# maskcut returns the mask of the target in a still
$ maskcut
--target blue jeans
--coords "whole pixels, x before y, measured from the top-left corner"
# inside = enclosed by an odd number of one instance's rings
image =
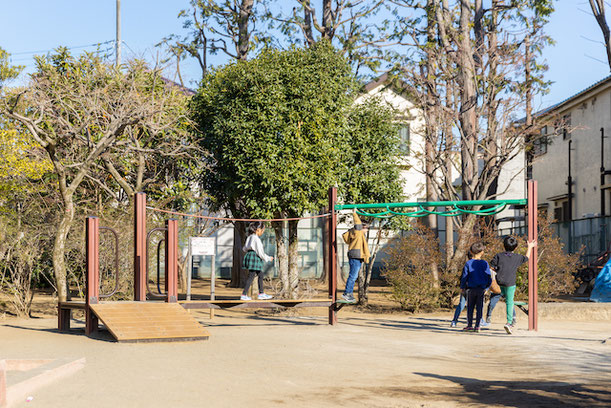
[[[453,322],[457,322],[459,318],[460,315],[464,309],[466,304],[466,297],[461,293],[459,304],[456,306]]]
[[[490,301],[487,310],[486,316],[486,320],[490,320],[492,312],[498,302],[502,296],[502,294],[491,294],[490,299]],[[513,320],[515,320],[516,316],[515,306],[513,312]]]
[[[356,280],[358,276],[359,271],[363,263],[362,259],[349,258],[349,275],[346,284],[344,294],[348,295],[353,293],[354,285]]]

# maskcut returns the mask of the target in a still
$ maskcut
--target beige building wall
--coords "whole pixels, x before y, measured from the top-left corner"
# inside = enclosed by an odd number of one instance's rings
[[[550,113],[559,119],[570,115],[570,135],[564,139],[561,126],[548,126],[549,142],[546,153],[536,156],[533,161],[533,178],[538,180],[538,200],[540,205],[547,205],[549,217],[554,217],[554,208],[559,208],[568,200],[569,142],[571,140],[571,172],[573,183],[572,189],[573,197],[571,219],[585,218],[599,215],[601,211],[600,205],[601,127],[609,138],[605,139],[605,167],[611,170],[611,117],[611,79],[607,79],[557,106]],[[610,214],[611,198],[607,189],[606,194],[606,215]],[[607,180],[611,180],[611,176],[607,176]]]
[[[424,200],[425,196],[425,185],[426,179],[423,171],[424,167],[423,159],[424,145],[424,131],[425,127],[424,120],[420,111],[412,102],[396,92],[386,84],[382,83],[355,100],[357,104],[362,102],[365,98],[378,97],[389,104],[398,111],[400,123],[409,124],[410,132],[410,151],[408,155],[402,156],[400,160],[401,169],[401,175],[403,182],[403,193],[406,201],[413,201]]]

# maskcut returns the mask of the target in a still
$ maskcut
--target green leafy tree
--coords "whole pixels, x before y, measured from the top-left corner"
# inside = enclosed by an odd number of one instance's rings
[[[400,201],[402,194],[399,161],[400,156],[399,147],[398,127],[394,120],[397,113],[391,106],[374,97],[364,97],[363,101],[353,105],[348,117],[349,127],[344,154],[341,164],[343,170],[339,190],[340,199],[347,203],[379,203]],[[358,292],[359,304],[366,305],[368,301],[368,292],[375,258],[379,252],[381,238],[388,237],[390,233],[403,226],[398,220],[372,220],[372,227],[368,231],[368,241],[373,244],[370,262],[359,271],[358,284]]]
[[[193,119],[197,123],[202,145],[211,155],[202,181],[205,189],[213,198],[210,202],[213,209],[226,209],[235,217],[286,218],[302,216],[306,212],[317,212],[327,204],[327,189],[337,182],[344,145],[340,145],[349,128],[347,117],[352,101],[353,77],[347,62],[326,42],[308,49],[293,48],[287,51],[266,50],[252,60],[233,63],[212,72],[205,80],[192,102]],[[298,280],[297,221],[289,221],[287,240],[282,223],[273,223],[284,296],[296,296]],[[234,264],[242,259],[234,255]],[[237,228],[244,228],[243,223],[238,223]],[[288,241],[288,259],[285,255]]]
[[[19,66],[11,65],[9,61],[10,54],[0,47],[0,88],[1,90],[5,83],[11,80],[16,78],[24,68],[23,66]]]

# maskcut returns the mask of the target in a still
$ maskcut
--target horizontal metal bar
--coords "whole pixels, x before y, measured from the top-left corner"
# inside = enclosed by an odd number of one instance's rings
[[[513,205],[527,205],[527,199],[508,199],[506,200],[474,200],[452,201],[420,202],[388,203],[360,204],[336,204],[335,209],[336,211],[348,209],[360,209],[383,208],[395,208],[418,207],[442,207],[463,206],[476,206],[487,205],[489,206],[502,204]]]

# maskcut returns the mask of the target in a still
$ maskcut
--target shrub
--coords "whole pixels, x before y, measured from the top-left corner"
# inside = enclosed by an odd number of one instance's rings
[[[424,309],[440,307],[440,288],[431,277],[433,272],[432,265],[436,264],[440,265],[442,259],[438,240],[430,229],[420,225],[413,224],[412,230],[408,233],[394,239],[387,251],[389,257],[385,260],[383,272],[392,287],[392,298],[400,304],[403,309],[414,312]]]
[[[415,312],[438,307],[451,307],[454,299],[459,293],[459,276],[449,273],[444,261],[445,257],[433,232],[427,227],[414,222],[410,230],[395,238],[391,243],[383,271],[392,288],[392,298],[399,303],[402,309]],[[539,300],[547,301],[564,294],[572,293],[577,285],[572,273],[580,268],[579,254],[566,254],[563,250],[563,245],[558,238],[553,236],[551,224],[546,218],[539,217],[538,258],[538,286]],[[486,248],[483,256],[484,260],[491,260],[495,254],[504,251],[502,242],[504,237],[497,234],[494,224],[482,218],[477,225],[474,234],[460,238],[469,240],[469,245],[477,240],[483,242]],[[518,270],[517,278],[516,299],[525,300],[528,295],[528,265],[524,264]],[[525,255],[527,248],[526,236],[518,236],[519,245],[515,252]],[[433,265],[437,267],[439,278],[438,284],[433,279]]]

